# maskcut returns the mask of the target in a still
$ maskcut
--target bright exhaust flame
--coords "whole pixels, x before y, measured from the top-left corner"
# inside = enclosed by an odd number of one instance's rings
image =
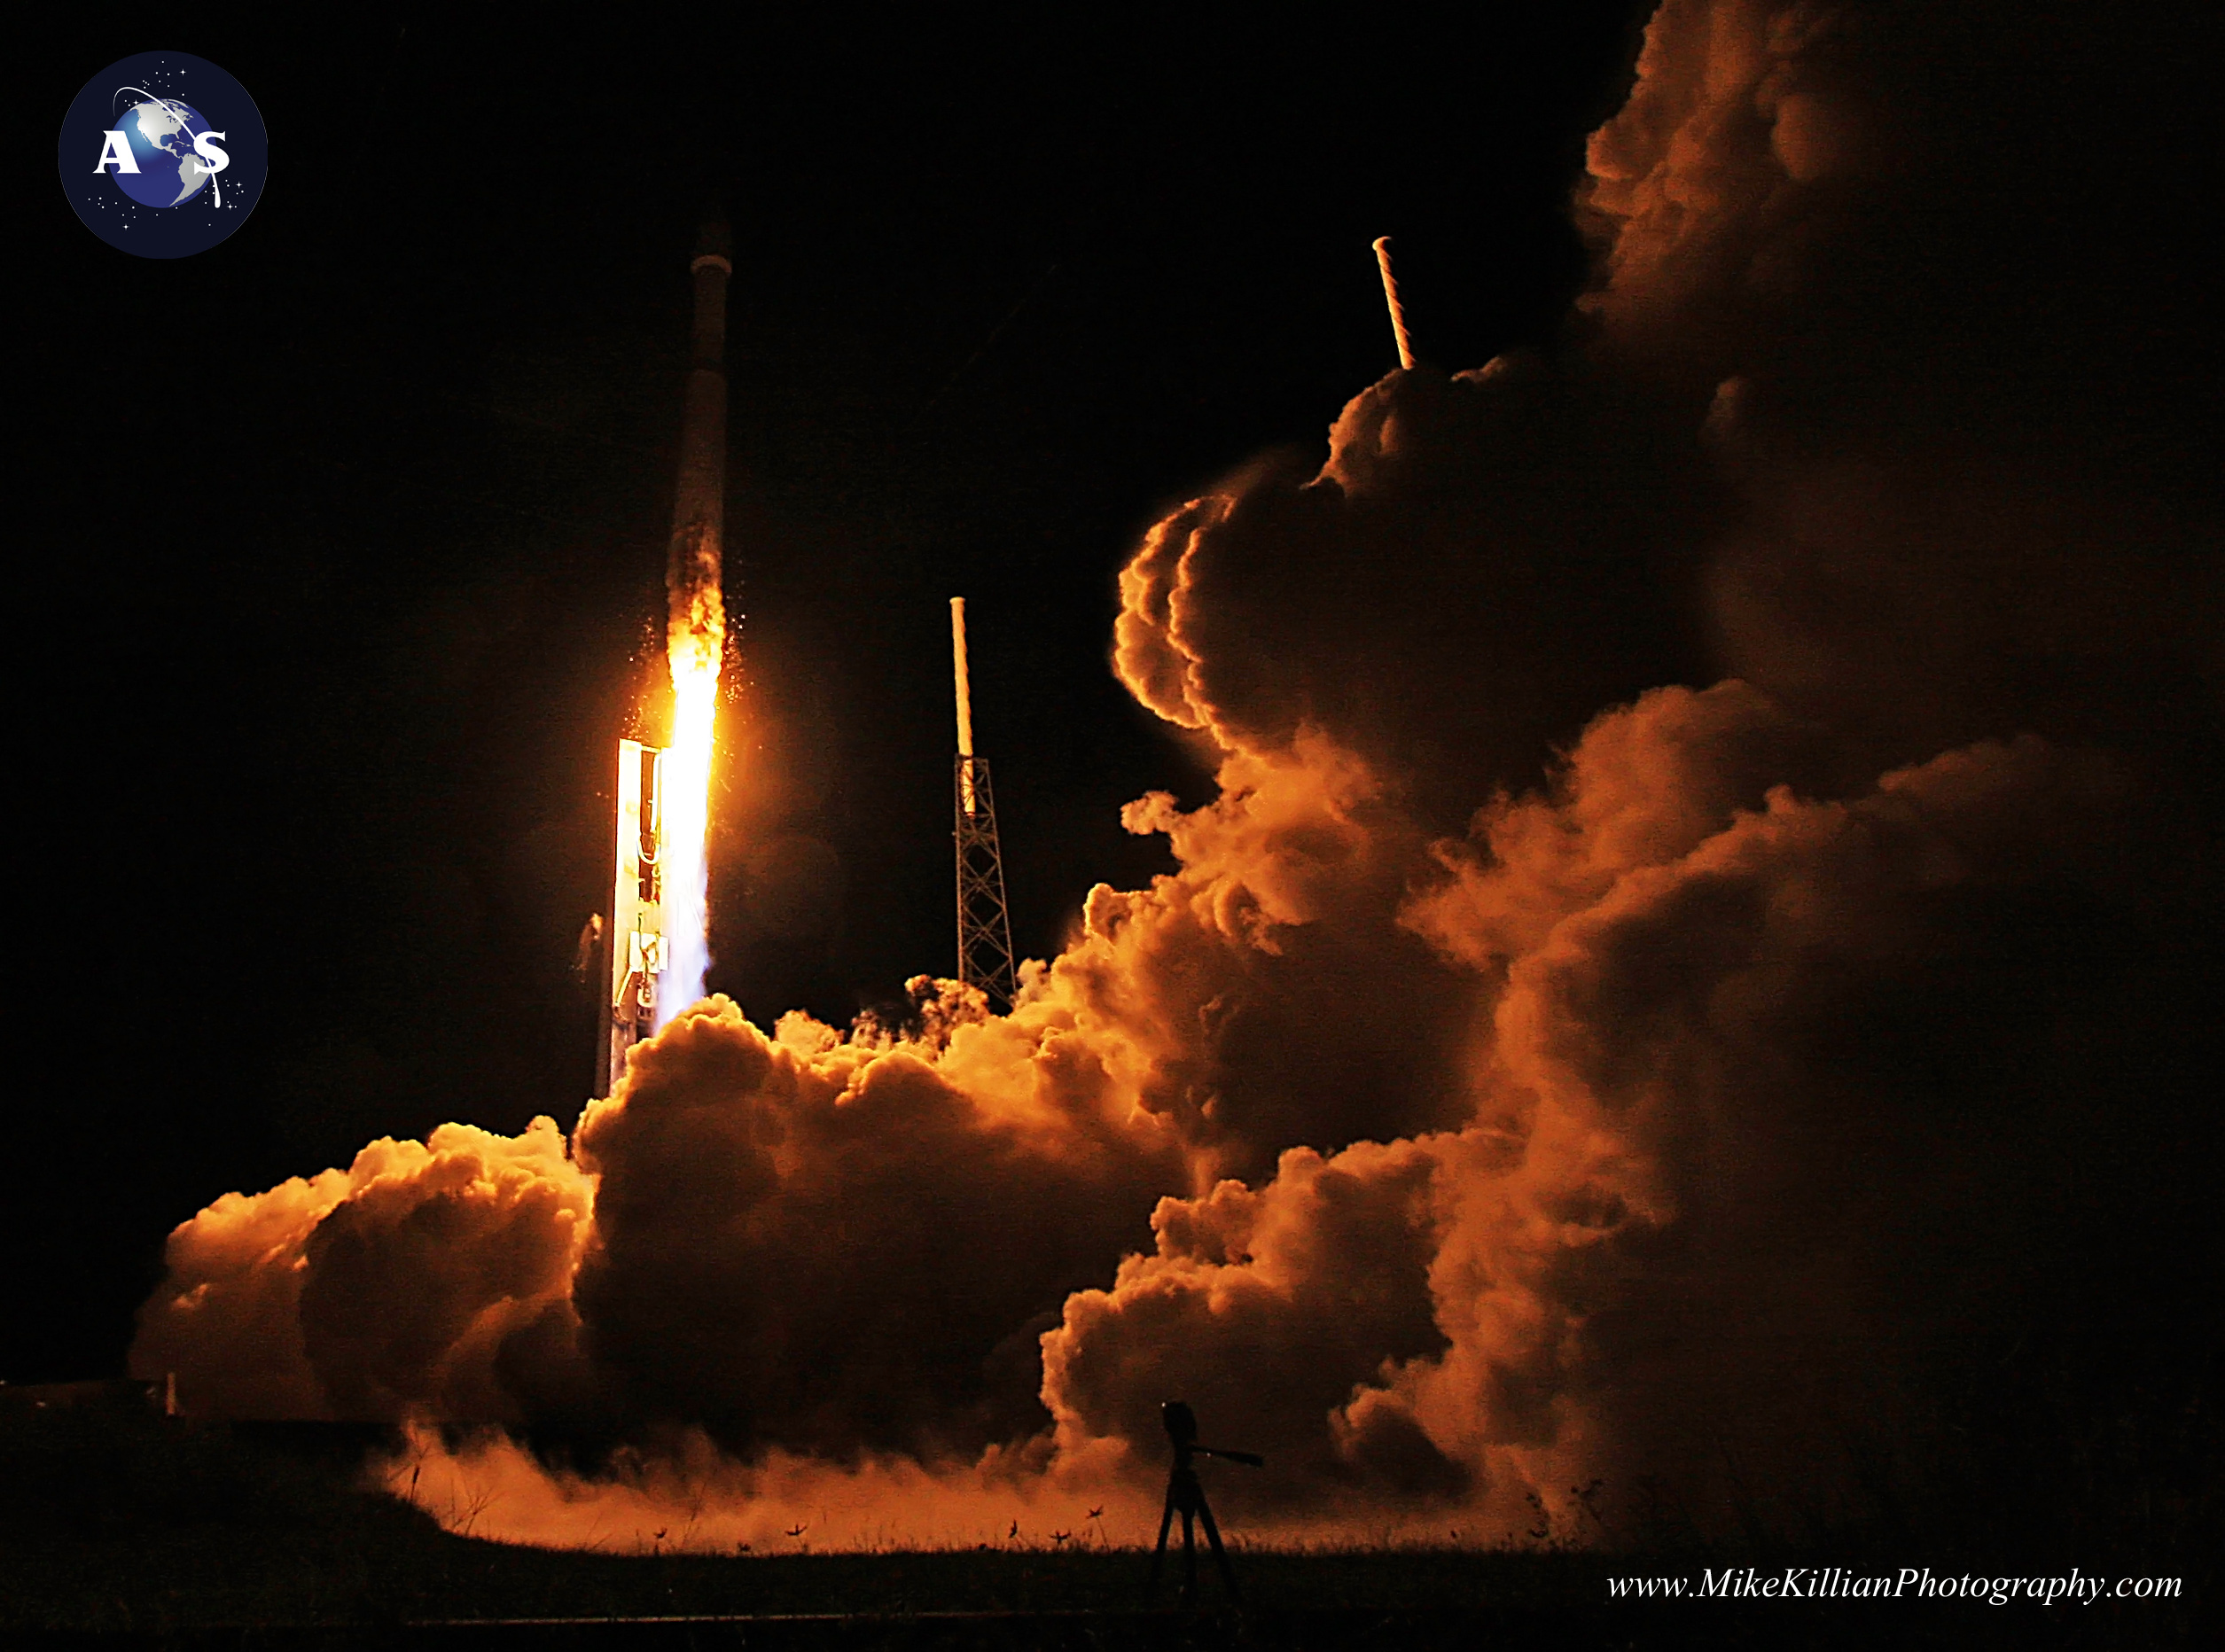
[[[675,612],[668,636],[668,655],[675,697],[672,730],[664,758],[664,917],[668,949],[668,970],[659,999],[655,1024],[660,1028],[702,997],[708,962],[707,845],[709,787],[724,630],[722,600],[716,581],[698,581],[689,594],[684,612]]]

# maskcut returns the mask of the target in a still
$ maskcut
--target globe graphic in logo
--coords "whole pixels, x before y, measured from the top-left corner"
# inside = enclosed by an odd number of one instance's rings
[[[148,206],[172,207],[191,199],[210,184],[218,168],[195,151],[195,138],[211,129],[208,121],[194,108],[173,97],[140,102],[120,116],[116,128],[123,133],[140,170],[136,173],[113,168],[113,182],[136,201]]]
[[[181,51],[156,50],[118,60],[82,84],[62,121],[56,149],[59,180],[74,212],[89,230],[113,248],[138,258],[165,260],[192,256],[217,246],[242,227],[254,210],[269,177],[269,137],[260,113],[244,86],[217,65]]]

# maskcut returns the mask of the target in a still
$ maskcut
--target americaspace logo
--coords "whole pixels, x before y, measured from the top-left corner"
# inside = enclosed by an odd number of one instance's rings
[[[59,167],[65,191],[81,220],[99,238],[122,251],[148,258],[179,258],[204,251],[226,239],[244,223],[260,198],[267,174],[267,134],[256,106],[238,82],[215,65],[181,52],[158,51],[121,59],[88,82],[69,107],[59,139]]]

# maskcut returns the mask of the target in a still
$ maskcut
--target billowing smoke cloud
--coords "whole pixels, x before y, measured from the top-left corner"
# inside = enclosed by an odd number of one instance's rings
[[[181,1391],[230,1414],[277,1416],[449,1414],[513,1419],[521,1415],[495,1375],[494,1361],[506,1344],[566,1296],[590,1220],[594,1194],[552,1122],[543,1118],[514,1140],[462,1125],[442,1126],[425,1144],[379,1141],[363,1149],[351,1169],[291,1181],[254,1198],[230,1194],[174,1232],[168,1247],[173,1286],[151,1305],[133,1355],[139,1368],[177,1372]]]
[[[1704,432],[1737,500],[1709,546],[1706,587],[1721,664],[1895,761],[2006,727],[2139,747],[2176,742],[2185,721],[2156,714],[2159,699],[2218,704],[2217,330],[2198,248],[2217,230],[2219,164],[2198,113],[2220,28],[2174,4],[2065,5],[2045,16],[1996,0],[1932,7],[1669,1],[1653,23],[1628,106],[1593,136],[1582,206],[1602,247],[1601,284],[1583,302],[1617,370],[1682,398],[1713,397]]]
[[[1796,1508],[1828,1507],[1867,1428],[1922,1417],[2042,1345],[2142,1347],[2142,1271],[2214,1258],[2201,1179],[2217,1134],[2198,1088],[2216,978],[2215,726],[2158,705],[2215,706],[2214,488],[2163,438],[2129,461],[2120,435],[2200,416],[2148,344],[2128,343],[2105,390],[2048,353],[2063,295],[2142,294],[2041,228],[2029,167],[2074,154],[2037,107],[2051,53],[2089,52],[2106,82],[2143,27],[2068,24],[2016,74],[1977,76],[2003,25],[1990,9],[1669,2],[1653,21],[1629,105],[1595,136],[1581,203],[1601,257],[1576,343],[1462,374],[1397,373],[1345,409],[1320,469],[1265,460],[1161,522],[1123,572],[1115,667],[1143,703],[1218,754],[1218,798],[1196,812],[1146,797],[1123,818],[1168,838],[1181,869],[1137,892],[1094,891],[1080,937],[995,1018],[961,988],[922,982],[916,1025],[838,1032],[791,1014],[768,1035],[715,999],[665,1029],[566,1142],[545,1120],[514,1142],[457,1126],[249,1199],[230,1195],[178,1230],[134,1356],[199,1411],[513,1423],[595,1446],[560,1473],[492,1438],[450,1454],[428,1434],[398,1476],[480,1530],[575,1542],[685,1516],[704,1542],[755,1541],[823,1508],[833,1539],[972,1535],[1008,1508],[1050,1526],[1101,1505],[1137,1536],[1164,1460],[1156,1407],[1176,1393],[1269,1467],[1216,1489],[1259,1531],[1506,1530],[1592,1481],[1657,1493],[1703,1522],[1760,1482]],[[2061,196],[2098,213],[2090,156]],[[2086,109],[2089,144],[2120,108]]]

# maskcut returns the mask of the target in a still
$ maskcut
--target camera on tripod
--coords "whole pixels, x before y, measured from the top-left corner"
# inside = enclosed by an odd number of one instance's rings
[[[1185,1602],[1194,1599],[1197,1581],[1197,1561],[1194,1523],[1202,1521],[1211,1549],[1230,1598],[1240,1602],[1241,1594],[1217,1525],[1195,1469],[1195,1457],[1214,1457],[1261,1469],[1265,1459],[1254,1453],[1198,1445],[1198,1422],[1191,1407],[1182,1400],[1170,1400],[1162,1405],[1162,1422],[1173,1446],[1174,1459],[1148,1586],[1155,1589],[1165,1555],[1172,1521],[1178,1512],[1183,1523],[1184,1571],[1182,1597]]]

